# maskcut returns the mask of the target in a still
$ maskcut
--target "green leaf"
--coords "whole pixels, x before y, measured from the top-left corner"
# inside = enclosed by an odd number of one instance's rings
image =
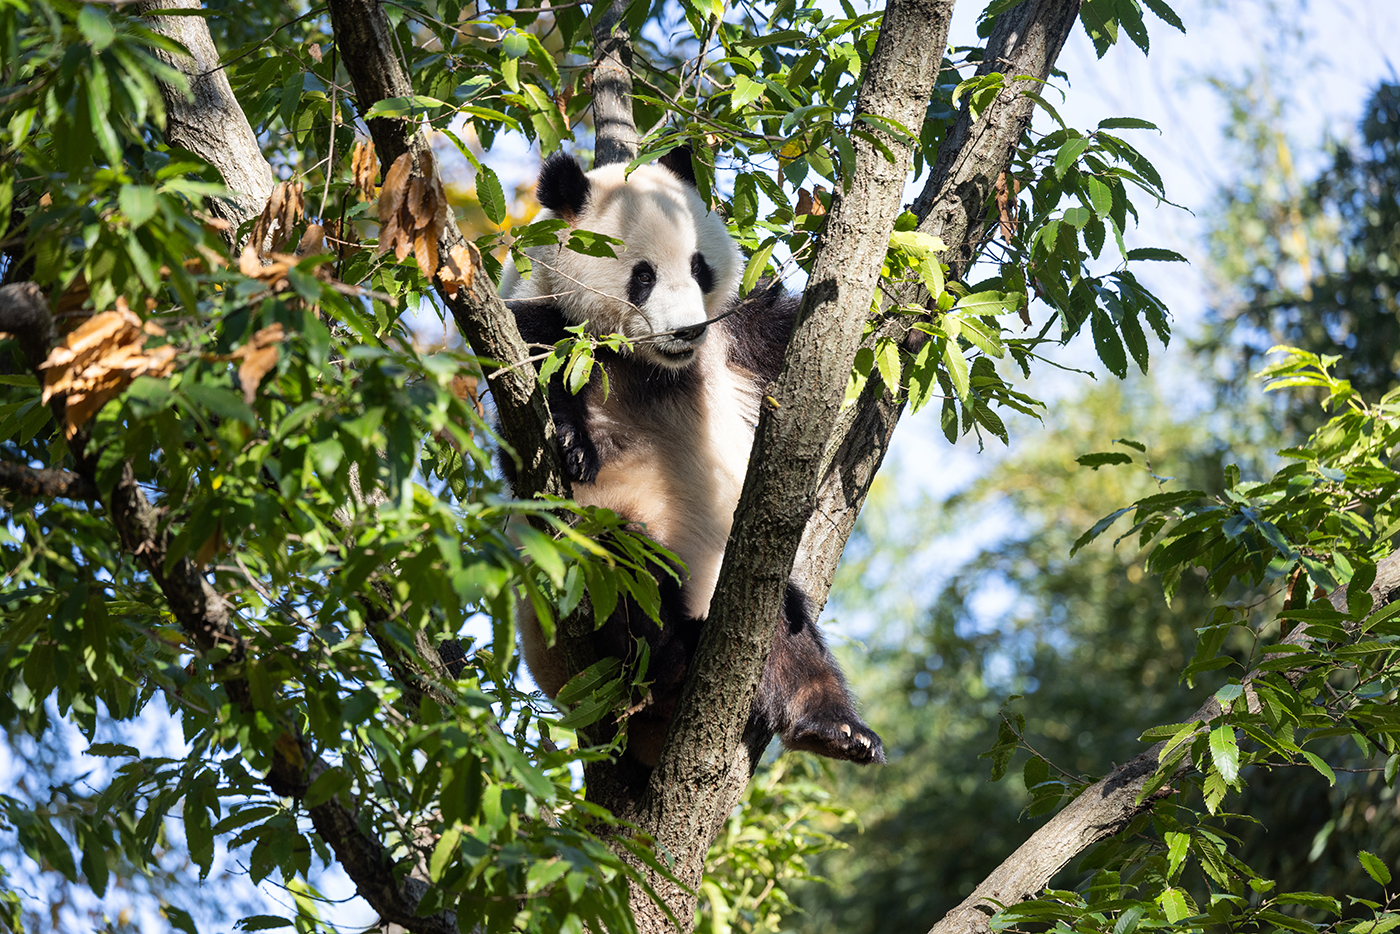
[[[734,78],[734,88],[730,96],[730,105],[734,108],[741,108],[753,102],[759,98],[765,89],[765,85],[739,73]]]
[[[887,337],[882,337],[877,342],[874,350],[876,367],[881,377],[892,396],[897,398],[901,390],[902,382],[901,378],[902,364],[899,345],[894,339]]]
[[[1091,315],[1091,326],[1096,350],[1101,360],[1115,376],[1122,379],[1127,377],[1127,361],[1123,345],[1110,317],[1100,308],[1095,306]]]
[[[80,32],[91,45],[93,52],[101,52],[110,46],[116,38],[116,32],[109,19],[106,11],[94,5],[85,3],[80,9],[77,18],[77,24]]]
[[[453,825],[446,828],[437,842],[431,855],[429,865],[429,873],[431,881],[436,882],[441,881],[442,873],[455,854],[462,835],[461,825]]]
[[[1222,725],[1211,729],[1209,736],[1209,745],[1212,759],[1222,778],[1227,784],[1234,784],[1239,775],[1239,750],[1233,727]]]
[[[1168,920],[1174,924],[1191,914],[1183,892],[1175,888],[1167,888],[1161,894],[1157,900]]]
[[[496,174],[490,167],[482,164],[476,175],[476,194],[483,211],[492,223],[498,225],[503,223],[507,215],[505,200],[501,184]]]
[[[504,37],[501,44],[502,52],[511,59],[518,59],[526,55],[529,50],[529,42],[526,36],[518,32],[511,32]]]
[[[1168,846],[1168,878],[1174,879],[1178,877],[1182,866],[1189,850],[1190,834],[1182,832],[1169,831],[1165,833],[1164,838]]]
[[[1327,763],[1318,756],[1305,750],[1301,752],[1307,760],[1323,777],[1327,779],[1330,785],[1335,786],[1336,780],[1335,773]]]
[[[294,926],[292,921],[281,917],[269,915],[254,915],[242,919],[235,924],[236,928],[245,931],[252,931],[269,930]]]
[[[1184,34],[1186,30],[1182,21],[1172,8],[1163,0],[1141,0],[1149,9],[1160,18]]]
[[[141,226],[156,213],[158,206],[155,191],[148,186],[122,185],[118,198],[122,212],[126,215],[133,229]]]
[[[746,294],[753,290],[759,279],[766,270],[769,259],[777,242],[776,238],[770,238],[754,252],[745,269],[742,280],[742,293]]]
[[[409,95],[380,100],[374,103],[363,116],[367,119],[379,117],[386,118],[401,118],[419,115],[436,108],[451,106],[446,102],[436,98],[418,95]],[[300,76],[297,76],[297,93],[299,97],[301,87]]]
[[[1183,255],[1174,251],[1162,248],[1153,248],[1149,247],[1129,250],[1126,257],[1130,261],[1144,260],[1149,261],[1178,262],[1190,262]]]
[[[968,363],[956,341],[951,339],[943,341],[942,356],[945,367],[957,396],[966,405],[970,391],[970,381]]]
[[[1083,154],[1090,144],[1090,140],[1082,137],[1076,137],[1070,139],[1059,148],[1053,163],[1055,174],[1062,178]]]
[[[1105,452],[1080,455],[1075,461],[1084,466],[1088,466],[1096,470],[1101,466],[1133,463],[1132,458],[1128,455],[1118,452]]]
[[[1365,850],[1358,852],[1358,858],[1366,872],[1379,884],[1383,886],[1388,886],[1392,878],[1391,871],[1380,858]]]

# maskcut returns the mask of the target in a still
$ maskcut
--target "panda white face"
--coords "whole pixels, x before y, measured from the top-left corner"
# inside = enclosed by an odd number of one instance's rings
[[[616,258],[592,257],[556,246],[531,249],[532,277],[508,297],[553,299],[573,323],[588,323],[591,333],[620,333],[634,340],[634,352],[660,366],[679,369],[690,364],[704,341],[708,322],[720,314],[737,294],[741,265],[740,254],[723,221],[703,204],[693,183],[662,164],[643,166],[624,179],[624,165],[615,164],[584,174],[572,156],[557,154],[545,162],[538,185],[539,199],[551,216],[562,218],[572,227],[622,239],[625,247],[614,247]],[[690,154],[679,151],[684,157],[683,171],[688,172]]]

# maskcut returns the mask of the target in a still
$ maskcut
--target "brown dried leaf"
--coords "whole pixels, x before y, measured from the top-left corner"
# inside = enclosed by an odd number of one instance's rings
[[[294,253],[299,256],[314,255],[326,252],[323,226],[313,223],[308,225]]]
[[[460,375],[453,378],[451,385],[451,390],[459,399],[470,400],[481,417],[486,418],[486,413],[479,397],[479,381],[477,377],[472,375]]]
[[[437,268],[439,256],[436,237],[432,235],[430,227],[424,227],[419,229],[414,238],[414,255],[421,273],[425,279],[431,280],[433,274]]]
[[[261,253],[267,250],[276,251],[281,250],[290,238],[290,231],[304,214],[304,196],[302,183],[284,181],[275,186],[266,206],[254,226],[249,242]]]
[[[368,200],[374,197],[375,179],[378,173],[378,166],[372,141],[360,141],[355,144],[352,156],[352,171],[354,188],[358,191],[361,200]]]
[[[431,208],[424,203],[428,185],[427,181],[421,177],[415,177],[410,180],[408,188],[408,195],[405,202],[405,211],[406,215],[403,219],[404,226],[416,231],[427,223],[431,215]],[[407,221],[411,218],[411,224]]]
[[[443,259],[443,263],[438,272],[438,277],[449,299],[455,299],[459,290],[470,289],[475,276],[476,268],[480,261],[479,251],[471,242],[455,244]]]
[[[1004,171],[998,177],[995,184],[996,202],[998,212],[1000,232],[1003,239],[1009,242],[1016,232],[1016,195],[1019,189],[1019,182],[1010,176],[1008,172]]]
[[[308,54],[318,63],[322,62],[323,56],[321,48],[318,43],[309,43],[306,47]]]
[[[141,375],[167,376],[171,372],[177,349],[168,344],[146,353],[144,346],[147,335],[164,336],[164,329],[152,322],[144,322],[130,310],[124,298],[118,297],[115,309],[95,315],[64,338],[63,344],[55,347],[40,368],[44,373],[43,403],[60,394],[65,397],[66,434],[69,438],[109,400],[120,393],[132,380]]]
[[[251,406],[255,401],[258,388],[265,375],[276,367],[279,357],[279,347],[275,343],[269,346],[262,346],[252,350],[245,355],[238,371],[239,378],[245,402]]]
[[[378,216],[381,224],[388,224],[390,219],[398,215],[403,205],[407,192],[413,164],[411,154],[406,152],[396,159],[385,176],[383,185],[380,190],[378,205]]]

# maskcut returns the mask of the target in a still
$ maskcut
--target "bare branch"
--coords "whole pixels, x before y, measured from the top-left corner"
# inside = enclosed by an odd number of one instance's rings
[[[65,498],[79,500],[94,500],[98,499],[96,487],[86,478],[69,471],[55,468],[41,469],[6,461],[0,461],[0,485],[14,491],[22,496],[46,498]]]

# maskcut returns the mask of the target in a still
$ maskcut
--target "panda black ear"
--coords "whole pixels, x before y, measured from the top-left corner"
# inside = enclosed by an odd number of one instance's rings
[[[590,183],[576,159],[570,154],[560,152],[552,155],[544,162],[537,184],[537,197],[540,204],[570,223],[583,212],[590,190]]]
[[[697,180],[692,161],[692,153],[691,148],[687,145],[678,147],[669,151],[658,160],[659,164],[670,170],[681,179],[687,182],[693,187],[698,187]]]

